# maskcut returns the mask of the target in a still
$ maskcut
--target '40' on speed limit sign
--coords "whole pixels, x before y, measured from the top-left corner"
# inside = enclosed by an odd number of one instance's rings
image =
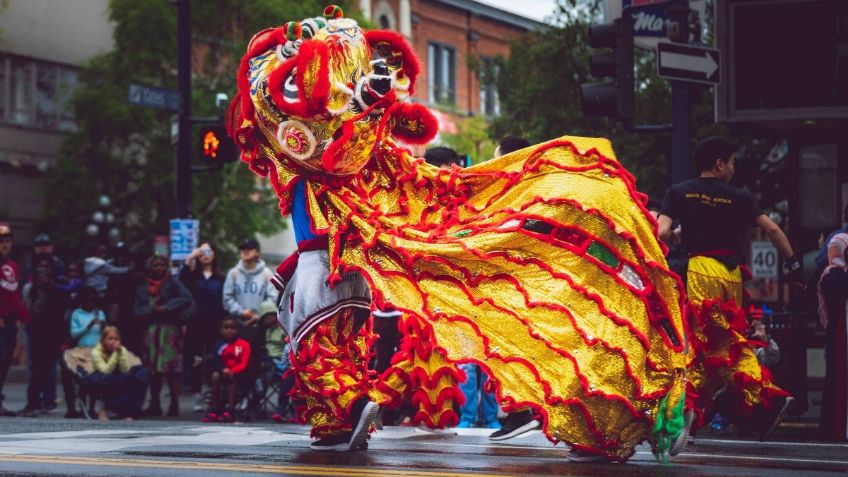
[[[778,263],[778,254],[777,250],[770,241],[752,241],[751,246],[751,270],[754,278],[777,279],[779,270]]]

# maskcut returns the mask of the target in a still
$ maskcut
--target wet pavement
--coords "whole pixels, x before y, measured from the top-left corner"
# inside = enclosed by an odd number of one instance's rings
[[[566,447],[554,447],[538,432],[503,443],[490,443],[486,437],[491,431],[481,429],[459,430],[459,435],[449,436],[428,434],[413,428],[389,427],[374,434],[367,452],[317,452],[309,449],[308,427],[265,423],[235,424],[208,424],[186,421],[107,421],[64,420],[55,412],[35,418],[0,418],[0,474],[16,476],[29,475],[188,475],[233,475],[380,476],[441,477],[467,475],[635,476],[756,476],[783,477],[848,475],[848,445],[781,441],[762,443],[743,440],[699,438],[669,465],[657,464],[647,447],[641,448],[627,464],[570,463],[565,459]]]

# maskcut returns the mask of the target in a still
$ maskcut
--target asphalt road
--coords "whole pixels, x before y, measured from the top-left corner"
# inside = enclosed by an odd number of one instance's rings
[[[74,475],[215,476],[219,475],[386,476],[433,477],[503,475],[611,476],[756,476],[785,477],[847,475],[848,471],[848,445],[836,444],[782,442],[763,443],[725,439],[698,439],[668,466],[655,462],[647,447],[640,448],[628,464],[570,464],[565,458],[566,447],[552,447],[538,432],[515,440],[494,444],[485,439],[490,430],[460,430],[460,435],[450,436],[427,434],[412,428],[389,427],[372,435],[369,451],[348,453],[310,451],[307,426],[263,424],[208,424],[186,421],[107,421],[63,420],[55,413],[36,418],[0,418],[0,475]]]

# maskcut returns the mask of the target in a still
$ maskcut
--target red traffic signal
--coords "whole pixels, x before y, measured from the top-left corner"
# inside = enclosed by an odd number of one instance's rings
[[[199,134],[199,154],[201,159],[206,162],[220,163],[221,162],[234,162],[237,158],[237,153],[235,145],[232,140],[228,137],[224,126],[220,125],[201,127]]]

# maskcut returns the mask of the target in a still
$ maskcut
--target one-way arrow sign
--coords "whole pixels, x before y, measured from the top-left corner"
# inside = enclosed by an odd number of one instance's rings
[[[719,50],[664,42],[657,45],[658,75],[668,79],[710,84],[720,83],[720,61]]]

